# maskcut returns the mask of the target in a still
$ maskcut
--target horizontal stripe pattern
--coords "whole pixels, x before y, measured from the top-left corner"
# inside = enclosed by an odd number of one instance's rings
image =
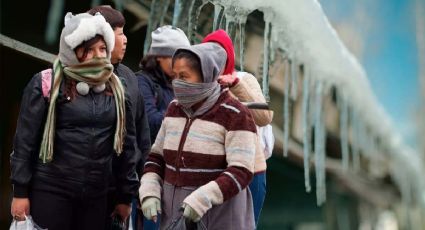
[[[165,162],[163,156],[159,154],[154,153],[150,153],[144,167],[144,173],[148,173],[150,172],[155,173],[161,177],[159,178],[164,178],[164,170]]]
[[[248,131],[229,131],[226,136],[226,151],[227,161],[229,166],[234,166],[247,168],[249,171],[254,172],[254,164],[253,164],[255,157],[255,152],[257,140],[256,134]]]
[[[231,110],[237,113],[240,113],[240,110],[234,107],[235,106],[228,105],[224,103],[220,105],[223,106],[223,107]]]
[[[193,120],[185,138],[180,156],[178,150],[184,128],[188,121],[181,109],[175,103],[171,103],[168,109],[155,145],[157,145],[153,151],[161,150],[160,154],[150,153],[144,172],[155,173],[167,183],[180,187],[190,186],[199,187],[188,198],[188,204],[203,212],[209,209],[213,205],[218,205],[233,197],[248,185],[253,176],[256,141],[256,128],[248,110],[227,93],[223,93],[218,100],[214,107],[201,117]],[[225,108],[222,104],[236,108],[236,110]],[[145,181],[145,186],[149,185]]]
[[[228,167],[224,173],[218,178],[217,177],[216,181],[219,187],[223,194],[223,200],[225,201],[229,199],[235,195],[247,186],[250,182],[253,176],[253,173],[242,167]]]
[[[242,189],[240,184],[236,178],[229,172],[224,172],[224,174],[230,177],[234,182],[237,186],[238,187],[238,191],[239,193]]]
[[[180,168],[179,171],[182,172],[187,172],[204,173],[211,173],[222,172],[225,170],[223,169],[200,169],[184,168]],[[166,167],[171,170],[176,171],[178,170],[174,167],[170,165],[166,164]]]
[[[166,163],[174,167],[189,168],[197,168],[212,169],[221,168],[225,169],[227,165],[226,156],[224,155],[210,155],[206,154],[182,151],[180,158],[176,160],[177,156],[177,151],[169,150],[164,150],[164,159]]]
[[[151,152],[157,154],[162,155],[163,153],[164,144],[165,138],[165,134],[164,136],[165,130],[165,126],[161,125],[159,132],[158,130],[157,138],[155,140],[154,144],[152,145]]]

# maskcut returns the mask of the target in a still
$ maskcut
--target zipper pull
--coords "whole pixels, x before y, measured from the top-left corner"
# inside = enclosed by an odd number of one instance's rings
[[[187,166],[185,164],[184,157],[183,156],[181,157],[182,161],[184,167],[187,168]]]

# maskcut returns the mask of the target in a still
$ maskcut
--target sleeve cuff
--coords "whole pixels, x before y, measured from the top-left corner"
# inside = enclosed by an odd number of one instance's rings
[[[236,85],[240,82],[240,79],[238,78],[236,78],[234,82],[230,85],[230,88],[234,87]]]
[[[13,184],[13,197],[18,198],[26,198],[30,197],[28,195],[28,186],[24,185]]]

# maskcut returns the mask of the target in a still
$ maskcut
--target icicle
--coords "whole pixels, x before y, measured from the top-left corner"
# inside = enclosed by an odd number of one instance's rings
[[[225,9],[225,13],[226,25],[225,29],[228,34],[231,38],[233,42],[233,44],[236,44],[236,32],[238,24],[237,21],[237,17],[238,13],[235,7],[229,7]]]
[[[195,41],[194,40],[196,32],[199,16],[203,7],[205,4],[206,3],[202,0],[193,0],[191,6],[190,5],[188,24],[188,33],[187,31],[188,39],[191,41],[192,45]]]
[[[245,34],[245,22],[239,22],[239,56],[240,70],[243,71],[244,71],[244,52]]]
[[[94,7],[100,5],[102,1],[100,0],[92,0],[91,5],[91,7]]]
[[[270,40],[270,31],[271,23],[268,21],[266,21],[264,33],[264,39],[263,58],[263,73],[262,80],[263,94],[268,102],[270,100],[269,91],[269,73],[268,75],[269,69],[269,60]]]
[[[236,33],[238,25],[236,21],[232,20],[228,20],[227,16],[226,18],[226,30],[230,37],[231,37],[233,44],[236,44]]]
[[[45,39],[47,44],[51,45],[57,41],[58,35],[58,28],[61,22],[63,12],[64,8],[64,0],[55,0],[57,1],[52,1],[49,11],[48,16],[48,21],[46,29]]]
[[[195,0],[184,0],[186,1],[179,0],[175,0],[174,10],[173,17],[173,23],[172,25],[181,29],[187,34],[188,32],[189,17],[192,5]]]
[[[213,27],[213,31],[215,31],[219,28],[224,16],[224,7],[220,5],[216,4],[214,6],[214,16]]]
[[[288,153],[289,137],[290,130],[289,132],[289,122],[290,118],[289,113],[289,60],[285,63],[287,63],[285,70],[284,77],[284,99],[283,110],[284,108],[283,115],[284,113],[283,126],[284,138],[283,145],[284,143],[283,149],[283,153],[284,157],[287,157]]]
[[[249,12],[245,11],[243,12],[239,12],[238,20],[239,34],[239,58],[240,70],[243,71],[244,69],[244,60],[245,42],[245,27],[248,15],[249,15]]]
[[[180,0],[175,0],[173,16],[172,24],[173,26],[177,26],[177,22],[179,17],[180,17],[181,9],[181,5]],[[157,0],[152,0],[155,1]],[[153,5],[153,2],[152,3]]]
[[[115,8],[115,9],[119,11],[123,11],[123,5],[122,0],[114,0]]]
[[[223,14],[223,16],[219,25],[218,29],[224,29],[225,31],[226,27],[226,22],[227,20],[225,16]]]
[[[161,0],[153,0],[150,7],[150,14],[149,16],[147,28],[143,52],[145,56],[148,51],[150,46],[151,40],[151,33],[158,25],[159,19],[161,16],[158,10],[162,5]]]
[[[310,142],[311,140],[310,135],[311,130],[309,122],[308,112],[309,104],[309,94],[310,86],[309,88],[310,74],[310,70],[305,67],[304,71],[303,88],[303,98],[302,107],[303,137],[303,141],[304,147],[303,145],[304,171],[305,187],[307,192],[311,192],[310,175],[310,168],[309,164],[310,158]]]
[[[165,0],[164,7],[163,5],[163,10],[161,14],[160,21],[160,25],[164,25],[165,16],[167,15],[168,9],[170,4],[170,0]]]
[[[365,153],[369,156],[371,156],[373,154],[372,147],[372,138],[373,140],[372,134],[370,130],[366,125],[364,122],[364,126],[365,140],[364,138],[365,144]]]
[[[358,134],[359,130],[357,113],[354,111],[352,111],[351,114],[351,120],[352,140],[352,149],[353,161],[353,165],[354,171],[358,171],[360,168],[359,142],[358,137],[359,137]]]
[[[317,205],[323,204],[326,200],[326,174],[325,161],[326,157],[325,148],[325,128],[322,115],[323,117],[324,111],[322,105],[323,82],[318,82],[315,91],[316,106],[315,113],[315,123],[314,127],[315,127],[314,133],[315,161],[316,183],[316,189]]]
[[[364,151],[363,134],[363,129],[362,122],[360,118],[360,116],[357,116],[356,120],[357,126],[357,134],[356,138],[357,142],[357,146],[359,154],[363,152]],[[359,115],[358,113],[356,114]]]
[[[349,154],[348,133],[348,105],[346,99],[340,94],[337,98],[338,105],[339,109],[340,119],[340,135],[341,141],[342,161],[342,166],[343,170],[347,171],[349,167]]]
[[[364,147],[363,148],[363,154],[364,154],[370,158],[371,157],[373,157],[374,151],[373,143],[374,137],[374,136],[371,130],[364,121],[363,123],[363,143]]]
[[[298,91],[298,69],[299,67],[294,58],[291,63],[291,68],[290,66],[291,72],[291,99],[295,101],[297,97]]]

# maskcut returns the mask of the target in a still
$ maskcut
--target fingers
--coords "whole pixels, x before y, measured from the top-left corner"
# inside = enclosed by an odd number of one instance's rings
[[[143,214],[147,219],[152,220],[156,223],[157,219],[158,213],[161,213],[161,204],[160,199],[153,197],[149,197],[151,198],[147,198],[143,201],[142,202],[142,210]]]
[[[157,214],[157,210],[156,205],[152,205],[149,207],[150,211],[150,216],[153,217],[155,216],[156,218]]]
[[[192,207],[189,206],[191,205],[183,204],[182,208],[183,207],[184,207],[183,216],[188,219],[194,222],[196,222],[200,221],[201,218]]]
[[[160,201],[159,203],[159,199],[158,202],[154,203],[156,204],[156,209],[159,214],[161,214],[162,211]]]
[[[13,215],[13,219],[17,220],[18,221],[24,221],[25,219],[25,214],[21,213],[23,214],[17,214]]]

